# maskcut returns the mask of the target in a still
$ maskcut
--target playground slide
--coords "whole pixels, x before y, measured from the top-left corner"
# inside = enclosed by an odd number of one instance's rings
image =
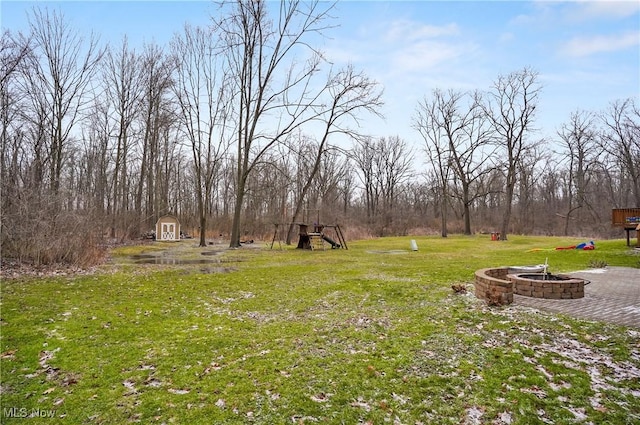
[[[332,248],[340,248],[340,244],[339,244],[327,236],[325,235],[323,235],[322,238],[330,244],[331,244]]]

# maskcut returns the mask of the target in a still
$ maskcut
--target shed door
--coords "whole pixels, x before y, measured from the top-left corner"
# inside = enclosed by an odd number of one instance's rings
[[[175,229],[174,224],[171,224],[163,223],[162,228],[162,240],[174,240],[175,238]]]

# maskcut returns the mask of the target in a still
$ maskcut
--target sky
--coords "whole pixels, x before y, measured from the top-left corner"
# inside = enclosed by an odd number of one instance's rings
[[[379,82],[384,89],[383,120],[372,116],[363,122],[366,131],[373,136],[398,136],[419,146],[421,137],[411,127],[417,104],[434,89],[487,90],[498,77],[528,67],[537,71],[543,88],[538,109],[536,137],[553,140],[559,128],[575,110],[602,111],[614,100],[640,96],[640,1],[436,1],[348,1],[340,0],[332,12],[334,28],[326,32],[324,39],[318,40],[327,58],[336,66],[351,64]],[[28,28],[27,14],[35,5],[61,10],[72,25],[82,32],[98,34],[103,42],[118,44],[126,33],[132,47],[152,41],[166,46],[173,34],[181,30],[185,22],[195,25],[206,25],[216,9],[209,0],[178,1],[23,1],[1,0],[0,5],[0,21],[3,30],[24,31]]]

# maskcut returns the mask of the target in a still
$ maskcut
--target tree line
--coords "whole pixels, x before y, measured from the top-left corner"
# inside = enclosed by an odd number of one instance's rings
[[[118,45],[102,45],[96,35],[77,32],[59,11],[35,8],[30,15],[28,33],[3,32],[0,47],[2,69],[0,77],[2,257],[42,263],[91,261],[97,248],[106,241],[136,238],[151,229],[159,216],[170,213],[179,217],[186,230],[197,234],[202,247],[208,238],[222,236],[235,248],[246,238],[272,237],[275,229],[286,229],[278,237],[291,242],[298,222],[340,223],[352,237],[398,235],[416,232],[465,233],[499,230],[504,240],[511,233],[611,236],[610,208],[640,205],[640,109],[636,98],[618,100],[598,111],[575,110],[550,140],[536,138],[535,118],[541,86],[537,72],[529,67],[499,77],[485,91],[463,92],[445,88],[432,89],[416,106],[413,119],[416,141],[407,141],[395,135],[368,135],[359,125],[362,118],[379,116],[384,97],[381,85],[353,66],[336,68],[313,41],[331,30],[331,6],[321,2],[284,1],[274,8],[267,1],[223,1],[207,28],[187,25],[164,46],[151,43],[135,49],[125,36]]]

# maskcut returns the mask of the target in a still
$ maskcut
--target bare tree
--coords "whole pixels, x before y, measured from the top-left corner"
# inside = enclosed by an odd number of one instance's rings
[[[112,215],[111,238],[116,236],[116,225],[119,214],[119,205],[122,209],[127,205],[129,197],[128,188],[128,161],[132,147],[133,125],[135,120],[139,115],[142,92],[140,60],[135,51],[129,47],[127,38],[124,37],[119,48],[114,49],[108,48],[106,53],[103,72],[105,89],[104,93],[107,100],[107,104],[111,106],[112,130],[110,131],[115,139],[115,157],[112,184],[112,193],[111,197]]]
[[[295,207],[286,242],[290,245],[293,232],[294,223],[298,218],[305,198],[321,165],[324,156],[329,148],[329,140],[332,135],[341,134],[351,137],[358,138],[357,130],[349,126],[352,121],[358,122],[359,114],[366,113],[379,115],[378,109],[382,105],[381,94],[377,83],[362,73],[356,73],[352,67],[348,66],[347,68],[329,77],[324,95],[328,97],[327,101],[328,107],[320,103],[317,119],[323,123],[324,129],[312,162],[310,166],[310,170]]]
[[[563,166],[560,158],[556,155],[550,155],[547,163],[542,171],[537,189],[538,195],[538,202],[537,209],[540,216],[539,223],[543,232],[548,235],[558,234],[560,227],[556,224],[559,216],[558,211],[564,210],[564,205],[562,184],[563,176]]]
[[[216,60],[216,54],[210,32],[202,28],[186,25],[183,33],[172,40],[172,50],[176,61],[174,91],[179,108],[179,114],[182,130],[189,141],[192,154],[200,231],[199,246],[206,246],[206,227],[207,207],[211,200],[214,178],[219,171],[222,159],[227,152],[229,145],[225,131],[226,98],[224,77],[219,75]]]
[[[340,195],[341,211],[341,216],[346,217],[350,210],[352,200],[355,189],[355,178],[351,160],[348,156],[344,159],[343,166],[343,172],[341,173],[341,177],[337,183],[337,189]]]
[[[92,200],[89,205],[94,209],[103,224],[110,196],[108,192],[111,162],[110,145],[111,120],[109,115],[111,110],[109,100],[98,94],[94,100],[92,107],[88,110],[82,137],[84,141],[82,145],[86,178],[92,195]]]
[[[519,233],[530,234],[533,232],[536,226],[536,215],[534,212],[534,204],[536,196],[536,191],[540,180],[544,174],[544,169],[549,161],[549,154],[546,148],[544,140],[539,141],[528,145],[525,152],[521,155],[517,167],[518,177],[514,198],[516,198],[517,216],[515,228]]]
[[[230,84],[234,94],[233,105],[237,150],[236,191],[230,247],[240,247],[241,216],[246,192],[247,178],[262,156],[289,134],[314,117],[313,107],[323,89],[317,89],[312,83],[313,77],[319,69],[322,57],[308,45],[307,37],[326,29],[325,21],[331,7],[323,10],[321,2],[280,1],[278,15],[271,19],[267,11],[269,4],[266,0],[245,1],[236,0],[222,5],[229,10],[213,20],[213,26],[221,41],[221,53],[225,59]],[[301,64],[295,56],[305,51],[310,51],[310,58]]]
[[[30,90],[47,109],[46,122],[47,138],[49,143],[50,186],[54,194],[58,192],[60,184],[66,145],[71,137],[71,132],[86,101],[85,92],[103,54],[95,37],[91,36],[87,42],[77,31],[73,30],[60,12],[50,12],[46,10],[34,9],[29,21],[34,44],[34,53],[31,57],[30,70]]]
[[[350,178],[350,165],[348,159],[341,150],[336,149],[332,149],[324,155],[315,180],[313,191],[317,200],[317,204],[321,209],[322,216],[325,223],[339,223],[338,220],[344,218],[343,207],[342,208],[344,182]]]
[[[561,144],[566,154],[567,168],[567,189],[566,194],[567,210],[564,216],[564,234],[569,235],[569,223],[573,218],[573,212],[577,213],[576,221],[581,222],[581,209],[590,207],[587,195],[590,185],[590,178],[592,174],[592,168],[597,166],[601,151],[597,144],[597,129],[595,125],[596,116],[592,113],[584,111],[573,111],[568,122],[563,124],[558,132]]]
[[[0,172],[0,193],[2,193],[2,213],[6,211],[7,203],[11,203],[11,199],[20,189],[20,164],[22,156],[24,139],[24,131],[20,129],[21,125],[19,100],[20,96],[16,81],[17,72],[27,57],[31,49],[30,41],[20,34],[14,35],[5,30],[0,41]]]
[[[288,221],[285,225],[289,224],[285,240],[287,244],[291,243],[293,227],[296,220],[305,221],[309,218],[307,213],[310,207],[308,202],[303,195],[303,190],[307,183],[311,178],[312,169],[309,164],[313,159],[315,154],[318,150],[318,142],[313,136],[306,134],[300,130],[288,136],[279,152],[280,156],[289,158],[292,161],[280,161],[283,166],[287,166],[286,170],[282,168],[281,172],[287,175],[287,189],[286,210],[284,216]],[[300,206],[300,210],[294,213],[294,209]],[[282,152],[283,148],[287,151]]]
[[[444,198],[449,196],[458,198],[462,206],[464,222],[464,234],[471,235],[471,204],[477,199],[486,195],[485,187],[477,183],[494,168],[489,162],[495,151],[491,146],[493,139],[493,131],[485,114],[480,105],[482,100],[479,93],[466,93],[450,91],[433,90],[431,101],[425,98],[418,106],[414,126],[424,138],[430,162],[437,169]],[[450,168],[454,183],[450,188],[448,177]],[[445,217],[443,224],[443,236],[447,234]],[[442,210],[443,216],[447,212]]]
[[[349,158],[353,161],[359,172],[358,177],[363,185],[364,195],[364,201],[366,213],[366,220],[369,225],[373,225],[375,218],[378,213],[378,204],[380,199],[376,176],[377,171],[376,164],[376,149],[375,142],[369,137],[365,137],[358,141],[349,153]]]
[[[601,146],[608,154],[615,158],[624,173],[628,176],[633,200],[636,206],[640,205],[640,169],[638,165],[640,161],[640,108],[636,103],[636,99],[631,98],[612,102],[607,111],[600,116],[604,126],[604,130],[601,137]]]
[[[459,198],[463,206],[464,228],[464,234],[472,235],[471,222],[471,206],[476,200],[485,196],[489,193],[489,189],[480,183],[495,169],[495,148],[492,144],[494,140],[493,130],[490,126],[488,118],[483,112],[481,106],[481,97],[479,93],[467,94],[471,102],[466,106],[465,115],[467,119],[467,125],[463,127],[463,134],[458,143],[450,146],[454,152],[452,157],[454,174],[459,182],[460,188],[455,184],[454,189],[455,196]]]
[[[538,73],[528,67],[497,78],[487,96],[487,101],[483,106],[486,114],[489,118],[496,134],[497,142],[504,154],[506,171],[505,176],[506,182],[500,238],[506,241],[511,217],[513,197],[518,175],[518,166],[522,155],[526,153],[529,133],[533,130],[533,122],[541,87],[538,81]]]
[[[411,149],[404,140],[397,136],[385,138],[380,138],[377,147],[377,170],[376,177],[380,191],[382,206],[382,219],[380,235],[383,236],[389,233],[393,233],[392,226],[397,207],[397,201],[402,187],[413,174],[413,153]]]
[[[22,34],[13,35],[9,30],[4,30],[0,39],[0,89],[2,93],[5,93],[9,79],[16,71],[24,60],[32,48],[30,40],[25,38]]]
[[[24,143],[22,147],[25,152],[25,158],[29,165],[25,172],[25,187],[43,194],[48,187],[44,183],[47,175],[47,165],[51,160],[50,148],[51,143],[48,128],[48,124],[50,117],[50,110],[49,105],[43,92],[34,90],[33,87],[38,85],[35,74],[31,69],[31,52],[27,62],[21,70],[21,75],[19,79],[20,104],[18,112],[21,129],[15,132],[16,135],[20,134],[24,136]]]
[[[21,34],[13,35],[8,31],[4,31],[0,40],[0,185],[0,242],[3,256],[16,254],[20,252],[20,244],[19,235],[15,230],[24,219],[22,215],[20,196],[25,197],[25,188],[24,163],[28,161],[25,146],[28,145],[21,115],[24,104],[20,104],[21,95],[18,80],[20,76],[20,71],[31,48],[29,40],[24,38]]]
[[[426,97],[418,104],[413,121],[413,126],[420,134],[424,142],[425,153],[434,170],[442,200],[440,204],[441,230],[441,237],[448,237],[447,218],[447,207],[450,195],[450,183],[454,162],[452,158],[454,151],[452,147],[462,135],[467,123],[467,119],[459,110],[463,93],[452,91],[446,93],[436,88],[432,93],[432,99]]]
[[[3,113],[11,113],[11,134],[3,134],[3,142],[10,141],[11,146],[20,147],[11,154],[11,163],[19,179],[13,180],[17,193],[12,198],[11,212],[3,211],[3,225],[10,221],[11,235],[6,240],[3,232],[3,254],[38,263],[62,261],[84,261],[90,252],[95,229],[91,227],[91,217],[80,209],[83,205],[75,190],[78,189],[78,177],[72,157],[77,150],[73,143],[78,134],[74,133],[88,98],[87,90],[102,53],[93,37],[88,42],[77,32],[73,30],[61,14],[35,8],[29,17],[30,32],[27,38],[32,44],[24,46],[18,38],[12,57],[3,58],[3,96],[6,83],[10,82],[14,98],[2,107]]]
[[[359,171],[358,175],[363,185],[368,224],[376,228],[376,233],[381,236],[392,232],[392,226],[396,213],[397,203],[401,190],[404,185],[413,174],[413,154],[406,142],[397,136],[387,138],[383,137],[375,141],[365,138],[358,142],[354,148],[349,152],[350,158],[355,164]]]
[[[141,113],[139,117],[139,125],[142,138],[141,142],[142,148],[137,192],[136,197],[136,210],[143,211],[142,205],[144,201],[145,220],[169,212],[178,213],[168,206],[169,181],[172,174],[178,177],[177,163],[175,153],[177,138],[175,134],[177,125],[174,100],[171,96],[172,77],[175,64],[174,59],[166,54],[164,48],[153,43],[145,45],[141,57],[141,81],[143,93],[141,99]],[[147,220],[147,224],[153,224]]]

